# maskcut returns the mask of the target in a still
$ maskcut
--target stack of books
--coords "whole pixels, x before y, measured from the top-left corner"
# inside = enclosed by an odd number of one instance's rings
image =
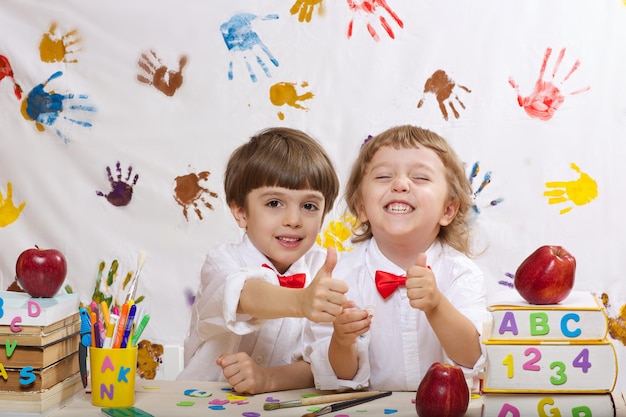
[[[80,340],[80,318],[78,313],[79,303],[78,296],[74,294],[64,294],[49,298],[33,298],[25,293],[0,291],[0,405],[0,414],[4,412],[20,412],[41,413],[58,405],[84,389],[80,375],[78,352]]]
[[[612,393],[617,380],[618,364],[615,347],[608,338],[608,316],[600,300],[592,292],[572,291],[568,297],[559,304],[545,305],[533,305],[528,303],[514,290],[500,292],[489,299],[489,309],[494,320],[484,327],[483,337],[487,358],[484,378],[482,384],[483,416],[540,416],[555,415],[616,416]]]

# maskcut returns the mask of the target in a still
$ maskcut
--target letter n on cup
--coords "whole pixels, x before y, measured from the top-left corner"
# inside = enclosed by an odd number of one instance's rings
[[[135,380],[137,355],[137,346],[125,348],[99,348],[91,347],[89,352],[90,360],[91,387],[92,405],[102,407],[129,407],[134,405]]]

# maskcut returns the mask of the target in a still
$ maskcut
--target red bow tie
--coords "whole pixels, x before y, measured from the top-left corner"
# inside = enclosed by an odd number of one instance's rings
[[[282,276],[277,273],[278,280],[281,286],[289,288],[303,288],[305,284],[306,278],[306,274],[302,273],[298,273],[293,275],[287,276]],[[267,268],[273,270],[273,268],[266,264],[261,265]]]
[[[400,285],[404,286],[406,282],[406,276],[401,276],[395,275],[390,273],[378,270],[375,274],[375,280],[376,286],[378,291],[384,299],[388,298]]]

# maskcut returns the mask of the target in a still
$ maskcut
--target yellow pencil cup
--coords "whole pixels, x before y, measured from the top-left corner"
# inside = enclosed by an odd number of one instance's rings
[[[137,359],[137,346],[125,348],[102,348],[90,347],[89,353],[90,361],[91,389],[92,405],[102,407],[129,407],[134,405],[135,386],[135,382]]]

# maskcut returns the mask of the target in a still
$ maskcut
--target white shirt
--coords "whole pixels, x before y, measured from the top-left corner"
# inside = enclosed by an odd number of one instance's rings
[[[185,369],[177,376],[178,380],[195,380],[224,381],[221,367],[215,364],[216,359],[223,353],[247,352],[258,365],[265,367],[286,365],[302,358],[302,334],[304,319],[298,318],[288,318],[263,320],[244,314],[237,313],[241,290],[248,279],[261,279],[279,286],[278,277],[274,271],[261,265],[272,263],[259,251],[253,246],[246,234],[242,240],[239,244],[222,244],[209,251],[201,272],[201,282],[193,305],[189,332],[184,343],[184,357]],[[312,280],[311,271],[317,272],[325,262],[326,252],[319,247],[315,246],[293,264],[285,274],[306,273],[306,286]]]
[[[401,286],[385,301],[377,291],[374,280],[376,269],[404,276],[406,271],[394,264],[381,253],[373,238],[357,247],[354,252],[342,255],[333,273],[333,277],[345,280],[349,285],[348,299],[354,301],[358,307],[373,311],[371,329],[357,340],[359,369],[352,381],[339,380],[334,373],[328,359],[328,347],[333,328],[331,323],[307,323],[305,330],[305,359],[311,363],[317,389],[325,390],[346,389],[359,389],[368,386],[376,390],[415,391],[429,367],[435,362],[452,362],[445,354],[424,313],[410,306],[405,287]],[[436,278],[438,288],[459,311],[471,320],[480,334],[483,322],[489,321],[490,317],[486,308],[485,290],[482,271],[469,258],[451,247],[435,241],[426,252],[428,263]],[[485,349],[472,370],[464,368],[467,378],[475,377],[485,363]]]

